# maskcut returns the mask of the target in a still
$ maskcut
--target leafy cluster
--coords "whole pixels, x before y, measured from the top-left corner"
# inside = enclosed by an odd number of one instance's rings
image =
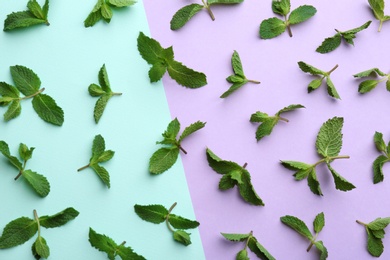
[[[311,75],[320,76],[320,78],[315,79],[310,82],[308,86],[308,92],[310,93],[320,87],[324,79],[325,79],[327,87],[327,91],[330,96],[337,99],[341,99],[333,83],[330,78],[330,74],[335,70],[337,69],[338,65],[334,67],[328,72],[323,71],[317,68],[302,61],[301,60],[298,64],[300,68],[303,72],[310,73]]]
[[[362,222],[358,220],[356,220],[356,222],[362,225],[364,225],[368,236],[367,243],[367,249],[369,253],[373,256],[378,257],[383,253],[384,249],[383,243],[382,240],[384,237],[385,233],[384,229],[389,225],[390,221],[390,217],[385,217],[387,218],[378,218],[371,222],[367,224]]]
[[[378,151],[382,153],[381,155],[377,157],[373,163],[373,169],[374,175],[373,180],[374,184],[376,184],[383,181],[384,179],[383,170],[383,166],[385,163],[390,161],[390,141],[386,147],[386,145],[383,139],[383,134],[378,132],[375,132],[374,138],[374,142],[376,147]]]
[[[317,195],[323,195],[320,186],[316,173],[316,166],[325,162],[334,179],[336,189],[343,191],[348,191],[353,189],[356,187],[340,175],[331,167],[331,162],[337,159],[348,159],[350,156],[340,156],[339,154],[342,147],[342,136],[343,118],[339,117],[335,117],[330,119],[323,124],[317,136],[316,143],[317,153],[323,158],[314,164],[308,164],[296,161],[280,161],[285,168],[296,171],[295,175],[294,173],[295,180],[299,181],[307,178],[308,185],[313,193]]]
[[[137,40],[138,44],[138,49],[142,57],[148,64],[153,65],[149,71],[150,82],[156,82],[160,80],[167,71],[171,78],[175,80],[179,84],[186,87],[191,88],[198,88],[203,86],[207,84],[206,75],[200,72],[195,71],[185,66],[179,62],[174,59],[174,54],[172,46],[165,49],[160,45],[160,43],[153,39],[140,32]]]
[[[324,212],[320,212],[314,219],[313,224],[315,235],[312,234],[305,223],[297,217],[288,215],[284,216],[280,218],[283,224],[288,226],[304,237],[310,240],[310,244],[308,248],[307,247],[307,252],[309,252],[313,245],[320,251],[320,260],[325,260],[328,256],[328,252],[322,241],[316,241],[318,235],[321,231],[325,225],[325,221]]]
[[[226,190],[231,189],[236,185],[241,196],[244,200],[250,204],[257,206],[263,206],[265,205],[262,200],[257,194],[251,182],[251,177],[249,172],[245,169],[247,165],[241,166],[234,162],[222,160],[209,149],[207,149],[206,152],[208,162],[210,167],[216,172],[223,175],[219,183],[219,189],[223,191]]]
[[[0,152],[8,159],[9,163],[15,167],[19,172],[15,179],[16,180],[22,176],[40,197],[45,197],[49,194],[50,190],[50,185],[46,178],[42,175],[29,169],[25,170],[28,159],[31,159],[33,152],[35,148],[34,147],[28,148],[25,144],[21,143],[19,147],[19,155],[22,160],[20,160],[16,157],[11,155],[9,149],[8,145],[5,141],[0,141]]]
[[[186,246],[191,244],[190,234],[183,230],[193,229],[199,226],[200,224],[199,222],[187,219],[177,215],[171,213],[177,203],[175,202],[168,211],[163,205],[153,204],[155,205],[135,205],[134,208],[137,215],[142,219],[146,221],[151,223],[158,224],[166,222],[168,229],[172,232],[174,240]],[[178,230],[174,230],[174,228]]]
[[[371,21],[366,22],[366,23],[359,27],[346,31],[343,32],[336,29],[335,28],[336,34],[333,36],[325,39],[322,43],[316,50],[318,52],[323,54],[328,53],[334,50],[338,47],[340,46],[342,39],[343,39],[349,44],[354,45],[354,43],[353,39],[356,38],[356,34],[361,31],[367,28],[368,28],[371,23]]]
[[[166,145],[164,147],[159,149],[154,153],[150,159],[149,164],[149,169],[150,173],[155,174],[160,174],[172,167],[177,160],[179,154],[179,150],[181,150],[186,154],[188,154],[181,145],[181,143],[185,138],[204,127],[206,123],[198,121],[185,128],[178,140],[177,136],[180,130],[180,123],[176,117],[175,119],[170,122],[166,130],[162,135],[164,139],[156,144]]]
[[[304,108],[305,107],[299,104],[294,104],[286,107],[278,111],[274,116],[270,116],[266,113],[258,111],[252,114],[250,118],[250,122],[259,122],[261,123],[257,129],[256,134],[256,138],[259,142],[262,138],[271,134],[273,129],[279,121],[282,121],[289,122],[289,120],[285,118],[281,117],[281,114],[287,112],[295,110],[300,108]]]
[[[380,21],[380,26],[379,24],[378,32],[380,32],[382,27],[383,22],[390,20],[390,16],[384,14],[385,4],[384,0],[368,0],[368,2],[376,19]]]
[[[236,260],[249,260],[247,249],[248,248],[254,253],[255,253],[258,258],[265,260],[275,260],[275,259],[258,241],[253,235],[253,234],[252,230],[250,233],[246,234],[221,233],[224,238],[230,241],[235,242],[245,242],[245,247],[237,253],[236,258]]]
[[[85,169],[89,167],[93,169],[98,176],[109,189],[110,187],[110,177],[108,171],[103,167],[98,164],[101,163],[108,161],[112,159],[115,153],[114,151],[110,150],[105,150],[105,142],[104,138],[100,135],[96,135],[93,141],[92,152],[92,156],[91,156],[89,164],[78,169],[78,171],[84,170]]]
[[[358,89],[359,93],[363,94],[368,92],[372,90],[381,82],[386,81],[386,88],[389,92],[390,90],[390,72],[388,75],[377,68],[374,68],[352,75],[356,78],[362,78],[376,76],[381,76],[382,78],[377,80],[371,79],[365,80],[360,83]]]
[[[35,259],[48,258],[50,254],[50,249],[45,239],[41,235],[41,227],[50,228],[54,228],[62,226],[74,219],[80,214],[75,209],[70,207],[54,215],[50,216],[46,216],[38,217],[36,210],[33,211],[34,215],[34,220],[27,217],[21,217],[12,221],[6,225],[0,238],[0,249],[5,249],[14,247],[23,244],[29,240],[38,232],[38,236],[32,246],[32,253]]]
[[[146,259],[143,256],[139,255],[133,251],[131,247],[126,247],[124,242],[119,245],[113,240],[109,237],[105,235],[97,233],[91,227],[89,230],[89,241],[91,245],[92,246],[99,250],[99,251],[107,253],[108,258],[111,260],[115,260],[116,256],[118,256],[123,260],[142,260]]]
[[[4,22],[4,31],[7,31],[19,28],[27,27],[39,24],[43,24],[50,25],[48,19],[49,4],[49,0],[45,0],[45,4],[41,7],[36,0],[29,0],[27,4],[28,11],[12,12],[14,13],[9,14]]]
[[[171,30],[177,30],[181,28],[195,15],[205,8],[208,12],[210,16],[213,21],[215,20],[214,14],[212,12],[210,7],[213,5],[225,5],[238,4],[243,2],[245,0],[202,0],[203,5],[192,3],[194,4],[187,5],[177,11],[172,18],[170,22],[170,26]]]
[[[91,84],[88,89],[89,93],[92,97],[99,97],[99,98],[95,105],[94,112],[94,118],[96,123],[98,123],[103,113],[108,102],[112,96],[118,95],[122,95],[122,93],[116,93],[111,90],[107,72],[106,70],[105,63],[100,70],[99,73],[98,77],[100,86],[96,84]]]
[[[232,67],[234,72],[235,73],[226,78],[227,81],[233,84],[229,89],[220,96],[220,98],[225,98],[240,88],[247,83],[250,82],[257,84],[261,84],[260,83],[259,81],[251,80],[247,79],[244,73],[243,68],[239,55],[235,50],[234,52],[231,59]]]
[[[98,0],[98,1],[91,12],[85,20],[84,22],[84,26],[87,27],[91,27],[95,25],[98,21],[103,20],[109,24],[113,15],[112,8],[118,7],[116,8],[118,8],[130,6],[136,3],[136,1],[134,0]]]
[[[259,34],[261,39],[270,39],[278,36],[287,30],[290,37],[292,37],[291,26],[292,25],[298,24],[303,22],[314,16],[317,11],[316,8],[310,5],[304,5],[297,8],[290,12],[291,5],[289,0],[272,0],[272,11],[276,14],[282,15],[285,19],[284,21],[280,19],[275,17],[261,21]]]
[[[44,88],[40,89],[41,82],[38,76],[30,69],[23,66],[16,65],[10,67],[11,74],[15,85],[15,87],[4,82],[0,82],[0,106],[8,106],[8,108],[4,115],[4,120],[8,121],[15,118],[21,114],[21,101],[27,99],[32,98],[32,104],[34,109],[40,118],[49,123],[60,126],[64,123],[64,114],[62,109],[58,106],[53,98],[48,95],[41,93],[46,89]],[[20,97],[20,91],[24,96],[25,97]]]

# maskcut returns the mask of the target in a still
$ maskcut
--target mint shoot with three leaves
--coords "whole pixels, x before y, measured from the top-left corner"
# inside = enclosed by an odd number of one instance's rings
[[[291,25],[299,24],[307,20],[316,14],[317,11],[316,8],[310,5],[306,5],[300,6],[290,12],[291,5],[289,0],[272,0],[272,11],[276,14],[280,15],[284,17],[284,21],[280,19],[275,17],[261,21],[259,34],[261,39],[269,39],[274,38],[278,36],[287,30],[290,37],[292,37]]]
[[[8,121],[15,118],[21,114],[21,101],[32,98],[32,104],[34,109],[40,118],[45,121],[54,125],[61,126],[64,121],[64,112],[56,103],[54,99],[48,95],[41,93],[46,89],[41,87],[41,82],[38,76],[29,68],[17,65],[9,67],[15,86],[10,85],[4,82],[0,82],[0,106],[8,106],[8,108],[4,115],[4,120]],[[21,92],[25,97],[19,97]]]
[[[10,164],[16,168],[19,172],[17,176],[13,179],[17,180],[22,176],[27,182],[40,197],[45,197],[49,194],[50,190],[50,184],[47,180],[46,177],[40,174],[29,169],[25,169],[28,160],[32,158],[32,155],[35,148],[34,147],[28,148],[25,144],[21,143],[19,147],[19,152],[20,160],[16,157],[11,155],[9,149],[8,145],[5,141],[0,141],[0,151],[8,160]]]
[[[136,204],[134,207],[136,213],[139,217],[145,221],[157,224],[161,223],[166,222],[167,228],[171,231],[173,235],[173,239],[177,242],[187,246],[191,244],[190,233],[188,233],[184,230],[197,228],[201,224],[194,220],[190,220],[177,215],[171,213],[177,204],[176,201],[169,209],[169,210],[162,205],[155,204],[153,205],[140,205]]]
[[[171,30],[177,30],[181,28],[195,15],[201,11],[201,10],[206,9],[210,16],[213,21],[215,20],[214,14],[212,12],[210,7],[213,5],[230,5],[242,3],[245,0],[202,0],[203,5],[194,3],[193,4],[187,5],[177,11],[172,18],[170,22],[170,26]]]
[[[108,171],[103,167],[98,164],[101,163],[106,162],[112,159],[115,153],[114,151],[110,150],[106,150],[105,146],[105,142],[104,138],[100,135],[96,135],[93,141],[92,150],[92,156],[91,156],[89,164],[86,165],[78,169],[78,172],[83,170],[87,168],[92,168],[98,176],[109,189],[110,187],[110,177]]]
[[[379,24],[378,32],[380,32],[383,24],[383,22],[390,20],[390,16],[384,14],[385,4],[384,0],[368,0],[369,5],[376,19],[380,21],[380,26]]]
[[[98,77],[100,86],[96,84],[92,84],[88,87],[88,91],[91,96],[94,97],[99,97],[95,105],[94,112],[94,117],[96,124],[98,123],[105,109],[108,102],[112,96],[119,96],[123,94],[121,93],[112,92],[105,65],[105,63],[100,70],[99,73]]]
[[[175,60],[174,56],[173,47],[163,48],[156,40],[145,35],[144,33],[140,32],[137,40],[137,44],[139,52],[142,57],[148,64],[152,65],[149,71],[149,77],[151,83],[159,81],[167,71],[170,77],[178,83],[178,84],[188,88],[198,88],[203,86],[207,84],[206,76],[204,73],[198,72],[192,69],[187,67],[181,63]]]
[[[356,78],[362,78],[379,76],[383,78],[379,79],[370,79],[362,81],[359,85],[358,91],[362,94],[369,92],[375,88],[376,88],[379,83],[386,81],[386,87],[387,91],[390,91],[390,72],[388,75],[377,68],[373,68],[353,75]]]
[[[225,98],[227,97],[247,83],[249,82],[257,84],[261,84],[260,83],[259,81],[247,79],[244,73],[243,68],[239,54],[235,50],[232,56],[231,61],[231,62],[234,74],[233,74],[226,78],[226,80],[230,83],[232,83],[232,86],[225,92],[219,97],[221,98]]]
[[[4,22],[4,31],[7,31],[19,28],[28,27],[39,24],[43,24],[50,25],[48,18],[49,4],[49,0],[45,0],[44,6],[39,5],[39,3],[35,0],[29,0],[27,4],[28,11],[24,11],[14,12],[9,14]]]
[[[305,107],[299,104],[294,104],[286,107],[278,111],[274,116],[270,116],[266,113],[259,111],[256,112],[252,114],[250,118],[250,122],[252,122],[261,123],[257,129],[256,134],[256,140],[259,141],[264,137],[269,135],[271,134],[273,129],[279,121],[289,122],[289,120],[283,117],[281,117],[281,114],[284,113],[296,110],[296,109],[305,108]]]
[[[356,187],[340,175],[336,171],[331,165],[334,160],[343,159],[349,159],[350,157],[346,155],[339,155],[342,147],[342,130],[344,119],[340,117],[334,117],[334,118],[327,120],[321,127],[316,140],[316,144],[317,152],[322,158],[314,164],[309,164],[296,161],[280,161],[285,168],[296,171],[294,175],[296,182],[307,178],[309,188],[315,195],[323,195],[319,183],[316,172],[316,167],[320,164],[325,163],[333,177],[336,189],[343,191],[348,191],[353,189]]]
[[[367,234],[367,249],[370,254],[375,257],[380,257],[384,250],[383,242],[382,239],[383,239],[385,234],[385,230],[384,230],[390,223],[390,217],[385,217],[387,218],[378,218],[371,222],[367,224],[361,221],[357,220],[355,221],[359,224],[364,226],[366,230]]]
[[[162,135],[164,139],[155,143],[164,145],[164,147],[159,149],[154,153],[150,159],[149,164],[149,169],[150,173],[155,174],[160,174],[166,171],[174,165],[177,160],[180,149],[185,155],[188,152],[183,148],[181,144],[184,139],[195,132],[201,129],[205,126],[205,122],[198,121],[185,128],[178,140],[177,136],[180,130],[180,123],[176,117],[175,119],[170,122],[166,130]]]
[[[382,154],[377,157],[373,163],[373,170],[374,174],[373,179],[374,184],[376,184],[383,181],[384,179],[383,169],[383,165],[388,162],[390,162],[390,142],[386,145],[383,139],[383,134],[378,132],[375,132],[374,138],[374,142],[376,147],[378,151],[382,153]]]

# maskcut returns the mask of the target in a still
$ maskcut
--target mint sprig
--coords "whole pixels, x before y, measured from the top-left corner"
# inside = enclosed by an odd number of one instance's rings
[[[378,151],[382,153],[381,155],[377,157],[373,163],[373,170],[374,174],[373,179],[374,184],[376,184],[383,181],[384,180],[383,167],[384,164],[390,161],[390,141],[386,147],[386,145],[383,139],[383,134],[379,132],[375,132],[374,138],[374,142],[376,147]]]
[[[187,246],[191,244],[190,233],[188,233],[184,230],[197,228],[200,224],[196,221],[187,219],[177,215],[171,213],[177,204],[176,201],[169,209],[169,210],[162,205],[155,204],[153,205],[134,205],[134,209],[136,213],[139,217],[145,221],[150,222],[155,224],[159,224],[165,222],[168,228],[172,233],[175,241]]]
[[[49,0],[45,0],[44,6],[43,4],[42,8],[36,0],[29,0],[27,4],[28,11],[14,12],[8,15],[4,23],[4,31],[7,31],[19,28],[28,27],[39,24],[43,24],[50,25],[48,18],[49,4]]]
[[[142,57],[148,64],[153,65],[149,71],[150,82],[156,82],[160,80],[167,71],[171,78],[175,80],[179,85],[190,88],[198,88],[203,86],[207,84],[206,75],[202,73],[189,68],[174,59],[173,47],[171,46],[165,49],[156,40],[151,38],[140,32],[137,40],[137,44],[139,52]]]
[[[91,156],[89,164],[86,165],[78,169],[78,172],[87,168],[92,168],[98,176],[109,189],[110,187],[110,176],[108,171],[103,167],[98,164],[101,163],[108,161],[112,159],[115,153],[114,151],[110,150],[105,150],[105,142],[104,138],[100,135],[96,135],[93,141],[92,152],[92,156]]]
[[[89,230],[89,241],[92,246],[102,252],[106,253],[110,260],[114,260],[118,256],[123,260],[144,260],[144,257],[135,253],[131,247],[125,245],[125,241],[118,245],[116,242],[106,235],[100,234],[95,231],[91,228]]]
[[[225,98],[227,97],[240,88],[249,82],[257,84],[260,84],[260,82],[255,80],[251,80],[247,79],[244,73],[243,68],[240,57],[237,51],[234,51],[233,56],[232,54],[231,62],[234,73],[235,74],[233,74],[226,78],[227,81],[233,84],[229,89],[220,96],[220,98]]]
[[[278,36],[287,30],[290,37],[292,37],[291,25],[299,24],[305,21],[314,16],[317,11],[315,7],[308,5],[299,6],[299,7],[290,12],[291,5],[289,0],[272,0],[272,11],[276,14],[278,14],[284,17],[284,21],[280,19],[275,17],[261,21],[259,34],[261,39],[270,39]]]
[[[352,75],[356,78],[362,78],[379,76],[383,78],[379,79],[370,79],[362,81],[359,85],[358,91],[362,94],[369,92],[375,88],[380,83],[386,81],[386,88],[389,92],[390,90],[390,72],[388,75],[377,68],[374,68]]]
[[[0,106],[8,106],[8,108],[4,115],[4,120],[8,121],[15,118],[21,114],[21,101],[32,98],[32,104],[34,109],[40,118],[45,121],[54,125],[61,126],[64,121],[64,112],[56,103],[54,99],[48,95],[42,93],[46,88],[40,88],[41,82],[38,76],[29,68],[17,65],[10,67],[11,75],[14,81],[15,87],[4,82],[0,82]],[[20,98],[20,91],[25,96]]]
[[[320,76],[320,78],[317,78],[311,81],[308,86],[308,93],[310,93],[320,87],[324,79],[326,83],[327,87],[327,91],[330,96],[337,99],[341,99],[330,77],[331,73],[337,69],[339,65],[335,65],[330,71],[326,72],[319,69],[302,61],[301,60],[298,64],[300,68],[303,72],[308,73],[314,76]]]
[[[149,164],[149,169],[150,173],[155,174],[160,174],[166,171],[174,165],[177,160],[180,149],[185,155],[187,152],[181,145],[181,143],[185,138],[204,127],[206,123],[198,121],[185,128],[178,140],[177,136],[180,130],[180,123],[176,117],[175,119],[170,122],[166,130],[162,135],[164,139],[156,144],[163,144],[165,146],[159,149],[154,153],[150,159]]]
[[[212,12],[210,7],[213,5],[229,5],[242,3],[245,0],[202,0],[203,5],[194,3],[189,5],[187,5],[177,11],[172,18],[170,22],[170,26],[171,30],[177,30],[181,28],[195,15],[201,11],[201,10],[206,9],[210,16],[213,21],[215,20],[214,14]]]
[[[313,193],[317,195],[323,195],[320,186],[316,173],[316,166],[323,163],[326,164],[333,177],[336,189],[343,191],[348,191],[356,188],[353,184],[349,182],[335,171],[331,165],[331,162],[338,159],[347,159],[351,157],[344,155],[339,155],[342,147],[342,130],[344,119],[341,117],[335,117],[325,122],[321,127],[316,140],[316,144],[317,152],[322,158],[314,164],[308,164],[296,161],[280,161],[285,168],[296,171],[294,175],[295,180],[299,181],[307,178],[308,185]]]
[[[264,137],[269,135],[271,134],[273,129],[279,121],[289,122],[289,120],[283,117],[282,118],[280,114],[292,111],[300,108],[304,108],[305,107],[299,104],[294,104],[286,107],[278,111],[274,116],[270,116],[266,113],[259,111],[256,112],[252,114],[250,118],[250,122],[257,122],[261,123],[257,129],[256,134],[256,140],[259,141]]]
[[[310,244],[307,249],[307,252],[309,252],[313,245],[320,251],[320,260],[325,260],[328,256],[328,252],[322,241],[317,241],[317,237],[325,225],[325,220],[324,213],[322,212],[315,217],[315,219],[313,222],[313,226],[315,234],[313,235],[310,231],[307,226],[303,221],[298,218],[294,216],[287,215],[280,218],[283,224],[284,224],[291,228],[298,233],[309,240]]]
[[[13,165],[19,172],[17,176],[13,179],[17,180],[22,176],[27,182],[40,197],[45,197],[49,194],[50,190],[50,184],[47,180],[45,176],[26,168],[27,161],[32,157],[33,152],[35,148],[34,147],[28,148],[25,144],[21,143],[19,147],[19,155],[21,160],[14,156],[10,155],[9,147],[7,143],[3,141],[0,141],[0,152],[7,158],[11,165]]]
[[[356,220],[357,223],[362,225],[365,227],[367,234],[367,249],[369,253],[373,256],[378,257],[380,257],[384,250],[383,242],[382,239],[383,239],[385,234],[385,230],[384,230],[390,223],[390,217],[385,217],[387,218],[378,218],[371,222],[367,224],[358,220]]]
[[[378,32],[380,32],[383,24],[383,22],[390,20],[390,16],[384,14],[385,4],[384,0],[368,0],[369,5],[376,19],[380,21],[380,26],[379,24]]]
[[[93,97],[99,97],[95,105],[94,112],[94,118],[96,123],[98,123],[105,109],[108,102],[112,96],[118,96],[123,94],[121,93],[112,92],[109,81],[108,76],[105,65],[104,63],[101,69],[100,69],[98,77],[100,86],[96,84],[91,84],[88,88],[89,94]]]
[[[207,147],[206,151],[207,159],[210,167],[216,172],[223,175],[219,183],[219,189],[223,191],[233,188],[236,185],[242,198],[248,203],[257,206],[263,206],[265,205],[262,200],[257,194],[251,182],[251,178],[250,174],[246,169],[247,163],[241,166],[234,162],[228,161],[223,160],[216,155],[209,149]]]
[[[340,31],[336,29],[335,28],[336,34],[333,36],[325,39],[322,43],[316,50],[318,52],[323,54],[328,53],[334,50],[338,47],[340,46],[342,39],[344,39],[348,44],[353,45],[354,45],[354,43],[353,39],[355,39],[357,33],[367,28],[368,28],[371,23],[371,21],[367,22],[361,26],[350,30],[344,31]]]
[[[22,217],[14,220],[8,223],[5,227],[0,238],[0,249],[5,249],[14,247],[23,244],[29,240],[38,232],[38,236],[32,246],[32,252],[33,256],[37,259],[48,258],[50,254],[50,250],[46,240],[42,237],[41,232],[41,227],[50,228],[54,228],[62,226],[74,219],[79,215],[79,212],[73,208],[70,207],[54,215],[50,216],[46,216],[38,217],[37,211],[33,209],[34,219],[31,219],[27,217]]]
[[[233,242],[245,242],[245,247],[237,253],[236,258],[236,260],[249,260],[247,249],[248,248],[254,253],[255,253],[258,258],[265,260],[275,260],[275,259],[258,241],[253,235],[253,234],[252,230],[249,234],[245,234],[225,233],[221,233],[222,236],[226,239]]]

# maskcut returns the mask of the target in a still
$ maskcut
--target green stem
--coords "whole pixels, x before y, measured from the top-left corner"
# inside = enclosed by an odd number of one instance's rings
[[[113,93],[110,93],[114,96],[119,96],[123,94],[121,93],[111,92]]]
[[[25,160],[23,164],[23,166],[22,170],[20,170],[18,174],[14,179],[15,181],[20,177],[21,177],[26,166],[27,160]]]
[[[38,215],[36,210],[34,209],[33,211],[34,217],[37,223],[38,227],[38,237],[40,237],[40,224]]]
[[[312,239],[310,244],[308,248],[307,247],[307,252],[309,252],[316,241],[318,234],[317,232],[315,236],[313,239]]]
[[[287,19],[287,16],[285,16],[285,24],[287,28],[288,33],[290,37],[293,37],[291,29],[290,24]]]
[[[253,235],[253,231],[250,231],[249,236],[246,242],[244,250],[246,250],[248,246],[249,241]]]
[[[289,120],[285,118],[279,116],[279,120],[281,120],[285,122],[289,122]]]
[[[383,24],[383,21],[381,19],[380,24],[378,30],[378,32],[380,32]]]
[[[26,99],[31,98],[41,93],[46,89],[44,88],[41,89],[37,92],[31,95],[23,97],[24,98],[20,98],[20,100],[22,100]]]
[[[82,167],[77,170],[79,172],[91,166],[90,165],[89,163],[88,165],[86,165]]]
[[[357,223],[362,225],[367,226],[367,224],[358,220],[356,220]]]
[[[313,166],[314,167],[324,162],[333,160],[338,159],[349,159],[350,157],[351,156],[343,155],[341,156],[333,156],[324,158],[315,163]]]
[[[177,204],[177,202],[176,202],[169,208],[168,213],[166,217],[166,223],[168,228],[171,232],[175,232],[172,228],[169,223],[169,216],[172,211]]]
[[[335,70],[337,69],[339,65],[337,64],[328,72],[326,73],[329,75]]]
[[[260,84],[261,82],[260,81],[252,80],[246,80],[249,82],[256,84]]]
[[[202,1],[204,5],[204,6],[209,14],[212,20],[214,21],[215,19],[214,15],[211,10],[209,5],[208,4],[208,3],[203,0]]]
[[[187,154],[187,151],[183,149],[184,148],[180,145],[178,145],[178,148],[185,154]]]

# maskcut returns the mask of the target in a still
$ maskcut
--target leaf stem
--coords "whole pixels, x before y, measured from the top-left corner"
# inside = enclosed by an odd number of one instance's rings
[[[380,32],[383,24],[383,20],[381,20],[380,23],[378,30],[378,32]]]
[[[91,166],[90,165],[89,163],[88,165],[86,165],[82,167],[77,170],[79,172]]]
[[[279,116],[279,120],[286,121],[284,122],[289,122],[289,120],[285,118]]]
[[[356,220],[357,223],[362,225],[367,226],[367,224],[358,220]]]
[[[209,14],[212,20],[214,21],[215,19],[214,15],[211,10],[209,4],[203,0],[202,1],[204,5],[204,6]]]
[[[41,89],[37,92],[31,95],[23,97],[24,98],[20,98],[20,100],[24,100],[30,98],[31,98],[41,93],[46,89],[44,88]]]
[[[124,241],[118,246],[124,246],[126,243],[126,241]]]
[[[22,176],[23,171],[21,171],[23,170],[19,171],[18,175],[14,178],[15,181],[19,179],[18,178]]]
[[[324,158],[315,163],[313,166],[314,167],[324,162],[329,161],[335,160],[338,159],[348,159],[351,157],[346,155],[340,155],[342,156],[338,156],[328,157]]]
[[[317,232],[315,236],[311,241],[311,242],[306,251],[309,252],[316,241],[318,234]]]
[[[36,210],[34,209],[33,211],[34,217],[38,225],[38,237],[40,237],[40,224],[38,215]]]
[[[121,96],[122,94],[123,93],[112,92],[111,94],[114,96]]]
[[[248,246],[249,241],[253,235],[253,231],[250,231],[249,236],[247,239],[244,250],[246,250]]]
[[[292,37],[293,37],[291,29],[290,24],[287,19],[287,16],[285,16],[285,22],[289,36]]]
[[[246,80],[249,82],[256,84],[260,84],[261,82],[260,81],[252,80]]]
[[[166,217],[166,223],[168,228],[171,232],[175,232],[172,228],[169,223],[169,216],[172,211],[177,204],[177,202],[176,202],[169,208],[168,213]]]
[[[244,165],[242,167],[245,169],[247,167],[248,163],[244,163]]]
[[[180,145],[178,145],[178,148],[185,154],[187,154],[187,151],[183,149],[184,148]]]
[[[330,74],[337,69],[339,65],[337,64],[328,72],[326,73],[329,74]]]

